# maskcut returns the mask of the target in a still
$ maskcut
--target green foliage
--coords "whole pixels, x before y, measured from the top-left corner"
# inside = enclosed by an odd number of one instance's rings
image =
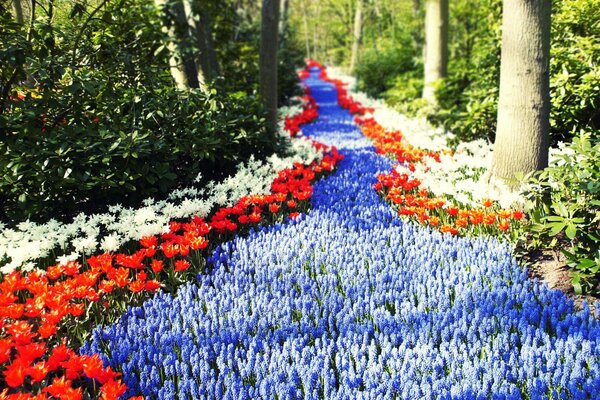
[[[500,51],[501,0],[486,0],[475,3],[464,0],[450,2],[449,56],[448,75],[437,91],[440,110],[429,117],[432,121],[443,126],[454,133],[457,142],[483,138],[493,141],[495,132],[499,77]]]
[[[71,9],[61,9],[56,18],[39,15],[31,29],[14,24],[7,13],[0,14],[0,26],[6,46],[0,50],[0,86],[7,94],[2,100],[3,109],[0,116],[0,200],[3,220],[62,218],[78,212],[94,210],[102,205],[114,203],[134,204],[149,196],[164,196],[175,187],[190,184],[199,172],[211,178],[217,178],[228,172],[236,163],[251,155],[271,154],[275,146],[265,129],[261,102],[252,84],[233,80],[226,76],[218,90],[209,94],[175,91],[169,71],[165,34],[161,29],[153,2],[136,1],[114,2],[96,12],[92,9],[82,11],[80,2]],[[24,82],[28,75],[35,83]]]
[[[296,69],[303,65],[304,61],[303,53],[297,42],[294,42],[291,38],[293,33],[285,32],[280,38],[280,46],[278,54],[278,81],[279,105],[283,105],[287,104],[290,97],[302,94],[299,80]]]
[[[539,172],[529,179],[531,186],[528,196],[528,211],[532,219],[529,231],[533,242],[551,247],[559,247],[566,257],[572,270],[574,288],[579,293],[584,291],[600,294],[600,141],[593,139],[590,134],[583,133],[573,139],[572,144],[564,149],[558,156],[558,160],[544,170]]]
[[[573,1],[553,1],[554,12],[553,16],[551,58],[551,134],[555,140],[568,140],[581,129],[591,131],[600,129],[600,19],[599,4],[597,0],[577,0]]]
[[[463,1],[452,2],[450,42],[451,52],[448,77],[437,93],[442,111],[431,119],[454,133],[458,142],[482,138],[494,141],[495,135],[499,78],[501,4],[501,0],[485,0],[474,6],[473,2]],[[551,139],[553,144],[569,139],[580,130],[592,131],[600,127],[600,39],[600,15],[597,11],[597,0],[576,0],[567,2],[555,1],[553,5],[550,81],[552,106],[551,111]]]
[[[376,46],[363,50],[360,60],[356,68],[356,74],[359,85],[359,89],[372,96],[378,96],[396,86],[398,80],[404,78],[404,74],[409,73],[417,69],[416,52],[412,39],[407,32],[399,41],[383,40],[379,41]]]
[[[251,96],[258,96],[259,87],[260,18],[254,18],[250,15],[246,15],[246,18],[240,18],[236,10],[236,3],[232,1],[213,0],[204,4],[214,23],[213,31],[215,39],[215,47],[221,61],[221,69],[222,77],[217,81],[217,86],[224,91],[244,92]],[[278,89],[280,106],[286,104],[291,97],[301,94],[298,77],[295,70],[304,64],[303,54],[297,41],[294,41],[294,31],[289,29],[279,37]]]

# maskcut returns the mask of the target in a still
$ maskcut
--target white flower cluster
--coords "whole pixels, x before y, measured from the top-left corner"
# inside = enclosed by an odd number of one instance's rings
[[[442,155],[440,163],[430,157],[425,157],[422,163],[416,165],[414,176],[422,182],[423,186],[436,195],[452,199],[464,206],[481,206],[481,202],[485,197],[498,201],[501,207],[508,208],[512,206],[522,207],[524,201],[520,193],[497,181],[489,182],[489,172],[491,165],[493,146],[482,139],[470,142],[462,143],[458,146],[453,155]],[[413,146],[429,150],[438,151],[446,149],[448,140],[453,138],[453,134],[431,126],[424,118],[412,118],[400,113],[387,105],[382,101],[369,98],[366,94],[355,91],[356,86],[355,79],[344,75],[341,70],[333,68],[328,70],[328,76],[342,81],[347,84],[353,98],[358,101],[364,106],[373,108],[372,117],[387,130],[400,130],[407,141]]]
[[[288,156],[282,157],[274,154],[263,161],[251,157],[249,161],[239,164],[236,173],[221,182],[210,181],[203,190],[192,187],[173,191],[166,200],[146,199],[140,208],[126,208],[119,205],[110,206],[108,212],[91,215],[80,214],[69,223],[61,223],[55,220],[40,224],[27,221],[9,229],[0,224],[0,274],[6,274],[18,269],[31,271],[41,259],[63,263],[99,251],[116,251],[127,242],[168,231],[168,222],[174,219],[196,216],[205,217],[216,207],[231,206],[239,199],[250,194],[267,194],[270,190],[270,186],[280,170],[292,167],[294,163],[310,164],[313,160],[320,161],[323,153],[315,148],[310,140],[305,138],[289,139]],[[284,115],[293,115],[302,109],[298,107],[290,107],[283,110]],[[281,137],[290,138],[280,125],[280,133]]]

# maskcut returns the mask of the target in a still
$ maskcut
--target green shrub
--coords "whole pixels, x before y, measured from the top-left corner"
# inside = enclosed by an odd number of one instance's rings
[[[456,135],[454,143],[482,138],[494,141],[499,80],[501,4],[501,0],[487,0],[476,3],[462,0],[451,3],[451,16],[449,37],[450,49],[448,76],[442,83],[437,91],[440,109],[429,117],[433,123],[442,125]]]
[[[356,68],[356,74],[358,81],[358,88],[373,97],[379,96],[390,89],[395,86],[396,80],[403,74],[417,69],[416,52],[412,38],[407,32],[395,41],[387,40],[382,40],[375,46],[371,48],[363,50],[360,60]]]
[[[583,133],[573,139],[572,144],[567,147],[558,155],[558,159],[547,168],[539,172],[529,179],[531,186],[528,196],[528,211],[532,219],[529,231],[533,244],[551,247],[559,247],[566,257],[571,268],[574,288],[579,293],[584,292],[600,293],[600,141],[588,133]]]
[[[432,116],[432,120],[454,133],[460,142],[481,138],[495,140],[495,130],[499,81],[501,0],[489,0],[478,2],[475,8],[472,2],[463,0],[452,3],[451,18],[449,75],[438,92],[441,113]],[[600,43],[600,17],[596,0],[553,1],[550,78],[551,102],[551,127],[550,132],[552,144],[568,140],[581,129],[587,130],[600,128]]]
[[[225,98],[193,92],[181,93],[168,89],[154,89],[141,93],[134,91],[120,91],[121,97],[102,103],[103,107],[94,109],[94,114],[69,115],[69,119],[54,126],[50,123],[52,108],[43,100],[28,99],[10,114],[8,135],[0,144],[0,193],[5,217],[16,220],[54,215],[68,215],[69,210],[91,207],[95,204],[126,203],[130,204],[150,196],[163,196],[178,185],[190,184],[200,171],[213,177],[251,154],[263,154],[274,149],[263,127],[259,102],[245,96],[234,95]]]
[[[62,14],[52,21],[42,15],[35,21],[30,42],[26,40],[26,29],[11,22],[9,14],[3,12],[0,26],[7,49],[0,50],[0,89],[12,87],[12,97],[21,96],[20,100],[2,99],[0,122],[0,219],[10,221],[67,217],[80,211],[91,211],[111,203],[132,204],[150,196],[162,197],[174,188],[191,183],[200,171],[209,178],[218,178],[251,155],[271,154],[275,146],[264,128],[263,107],[250,81],[233,82],[226,76],[228,84],[209,94],[175,91],[169,71],[165,33],[161,31],[155,6],[152,2],[136,0],[123,7],[111,3],[86,25],[87,15],[67,18]],[[24,84],[27,74],[35,79],[35,85]]]
[[[551,134],[554,140],[568,140],[581,129],[589,130],[600,129],[600,21],[599,4],[597,0],[576,0],[572,1],[553,1],[554,12],[553,16],[551,58]]]

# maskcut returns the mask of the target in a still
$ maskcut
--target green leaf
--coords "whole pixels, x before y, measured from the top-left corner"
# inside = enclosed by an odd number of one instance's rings
[[[550,227],[550,230],[548,234],[550,236],[554,236],[561,232],[565,227],[567,225],[564,223],[552,223],[547,225]]]
[[[565,231],[566,236],[570,239],[573,239],[576,235],[577,229],[575,225],[573,224],[568,224]]]

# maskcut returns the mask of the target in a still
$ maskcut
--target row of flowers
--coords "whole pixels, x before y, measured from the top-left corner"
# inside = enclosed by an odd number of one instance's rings
[[[14,271],[4,275],[0,281],[0,386],[7,388],[0,392],[0,399],[41,399],[53,397],[65,399],[81,399],[84,395],[106,399],[116,399],[126,391],[126,386],[112,367],[105,367],[98,355],[79,355],[73,350],[96,325],[108,322],[118,316],[128,305],[140,303],[147,295],[162,288],[169,291],[203,271],[209,243],[218,243],[261,224],[281,221],[288,217],[293,219],[308,208],[312,192],[312,183],[325,173],[331,172],[342,158],[336,149],[313,143],[316,152],[320,153],[318,159],[305,164],[297,162],[290,168],[280,170],[271,183],[269,193],[244,196],[231,206],[220,208],[207,219],[196,216],[181,222],[171,221],[167,232],[141,238],[136,244],[137,250],[127,253],[103,253],[86,258],[84,263],[73,260],[49,266],[46,270]],[[309,102],[297,117],[298,121],[308,122],[316,117],[314,103]]]
[[[361,128],[364,135],[371,139],[378,153],[391,156],[398,162],[390,173],[380,174],[374,188],[385,198],[397,208],[400,215],[447,233],[455,234],[493,234],[506,233],[512,236],[518,234],[510,226],[523,220],[524,214],[520,209],[510,209],[502,208],[499,202],[490,198],[483,198],[477,202],[457,196],[444,196],[444,189],[440,194],[439,176],[428,180],[427,175],[432,169],[444,170],[435,166],[445,163],[454,163],[453,158],[456,158],[450,150],[444,149],[433,151],[412,146],[400,130],[387,130],[374,118],[375,108],[364,106],[352,97],[341,80],[328,78],[327,71],[324,67],[321,73],[322,78],[334,84],[337,88],[339,104],[356,116],[355,121]],[[428,181],[429,185],[424,185],[422,181]]]
[[[189,218],[195,215],[205,217],[216,208],[231,206],[239,199],[250,194],[269,194],[270,185],[280,171],[293,167],[296,162],[307,165],[313,162],[320,162],[323,153],[307,139],[299,138],[288,142],[289,156],[282,157],[275,154],[263,160],[252,159],[239,165],[235,174],[220,182],[212,181],[201,188],[193,187],[174,190],[166,200],[147,199],[140,208],[127,208],[117,205],[109,207],[109,212],[91,215],[81,214],[69,223],[60,223],[54,220],[41,224],[25,221],[10,229],[0,225],[0,276],[18,269],[26,271],[35,268],[46,267],[55,263],[77,260],[99,251],[114,252],[131,243],[139,240],[143,237],[167,232],[169,221],[176,219]],[[279,132],[284,140],[297,134],[301,124],[314,119],[317,111],[307,95],[302,107],[291,107],[282,110],[283,116]]]
[[[149,398],[238,399],[488,399],[594,398],[600,389],[600,325],[587,309],[575,314],[572,303],[562,294],[530,281],[513,259],[509,247],[492,238],[462,238],[424,229],[414,224],[404,224],[372,188],[377,172],[390,169],[391,161],[363,146],[353,146],[363,135],[337,122],[346,120],[347,111],[330,106],[328,120],[312,125],[310,131],[331,137],[328,141],[345,150],[346,160],[335,173],[313,186],[313,211],[290,224],[269,226],[220,245],[209,258],[215,269],[200,278],[200,283],[183,286],[176,297],[161,294],[142,306],[129,308],[115,325],[96,329],[83,349],[88,354],[100,353],[112,367],[121,366],[130,395],[143,394]],[[316,82],[312,93],[318,101],[330,98],[331,89]]]

